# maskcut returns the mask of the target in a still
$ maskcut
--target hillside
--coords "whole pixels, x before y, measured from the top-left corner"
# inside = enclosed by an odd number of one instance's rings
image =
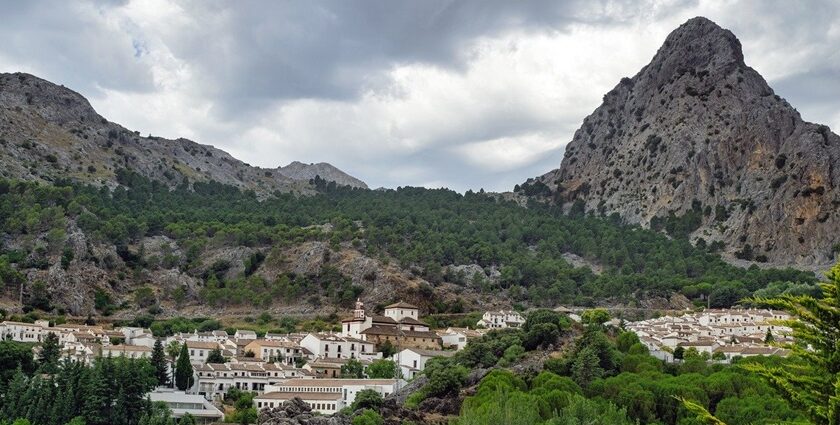
[[[194,182],[214,181],[263,194],[279,192],[313,193],[315,188],[308,182],[317,175],[326,180],[355,187],[367,187],[364,183],[327,164],[306,165],[297,163],[275,169],[253,167],[216,148],[180,138],[171,140],[149,135],[145,137],[99,116],[84,97],[73,91],[28,74],[0,74],[0,175],[7,178],[48,181],[64,178],[111,187],[116,187],[116,170],[126,168],[171,187]]]
[[[773,92],[761,75],[745,64],[740,43],[733,34],[705,18],[693,18],[671,33],[649,64],[631,78],[623,78],[617,86],[604,96],[603,104],[587,117],[568,145],[561,166],[518,187],[520,192],[564,206],[567,211],[575,208],[607,215],[616,213],[626,222],[667,231],[671,236],[688,237],[699,246],[724,251],[727,256],[744,260],[819,268],[832,262],[840,249],[840,138],[825,126],[806,122],[790,104]]]
[[[255,307],[276,313],[298,315],[344,313],[359,296],[372,306],[402,299],[420,305],[425,312],[454,313],[513,306],[604,305],[687,307],[689,297],[716,307],[729,306],[751,293],[807,292],[813,290],[814,274],[799,271],[734,267],[683,240],[673,240],[657,233],[595,217],[563,215],[559,209],[536,205],[529,209],[482,194],[411,188],[377,191],[320,185],[317,196],[282,194],[267,199],[217,183],[194,183],[192,188],[170,188],[133,172],[117,170],[118,187],[111,192],[96,187],[64,182],[50,184],[0,179],[0,279],[6,311],[37,309],[80,315],[92,314],[131,317],[145,311],[166,316],[185,315],[253,314]],[[587,267],[597,263],[597,274]]]

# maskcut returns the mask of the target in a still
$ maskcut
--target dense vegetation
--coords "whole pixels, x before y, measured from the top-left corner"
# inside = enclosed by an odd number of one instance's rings
[[[550,311],[539,310],[529,315],[526,327],[521,330],[494,331],[470,344],[453,358],[431,360],[426,367],[427,384],[409,399],[408,406],[416,406],[422,399],[454,397],[467,381],[467,372],[471,369],[508,365],[532,354],[531,350],[550,346],[558,340],[575,334],[579,335],[561,357],[546,360],[542,371],[519,375],[504,369],[495,369],[482,379],[475,393],[464,401],[458,425],[497,423],[504,424],[592,424],[629,425],[636,424],[699,425],[694,414],[686,409],[678,398],[693,400],[729,424],[808,423],[804,413],[793,408],[765,381],[741,366],[745,364],[759,364],[772,368],[797,366],[800,362],[775,358],[754,358],[737,360],[734,365],[709,363],[709,358],[692,349],[687,350],[682,364],[667,364],[651,356],[633,333],[594,324],[587,325],[580,333],[570,330],[564,318]]]
[[[148,359],[98,358],[91,367],[75,361],[60,361],[57,339],[43,343],[37,362],[33,361],[31,344],[23,344],[10,341],[0,342],[0,360],[3,372],[0,376],[0,419],[24,419],[17,423],[30,423],[40,425],[86,424],[91,425],[125,424],[133,425],[172,424],[168,409],[150,404],[145,396],[157,383],[154,368]]]
[[[118,173],[122,185],[113,191],[63,182],[48,185],[16,181],[0,181],[0,221],[6,234],[26,240],[24,248],[0,253],[0,280],[12,288],[21,281],[20,268],[46,268],[57,257],[64,267],[78,260],[68,248],[67,233],[75,223],[92,240],[113,245],[126,266],[122,276],[143,268],[179,268],[204,279],[203,300],[213,304],[249,302],[267,304],[276,299],[297,299],[304,294],[321,293],[337,304],[349,304],[363,290],[329,266],[313,277],[282,274],[270,282],[255,272],[271,250],[315,239],[329,241],[334,249],[347,242],[370,257],[396,261],[434,284],[445,280],[488,293],[507,292],[512,300],[540,305],[564,303],[586,305],[608,298],[631,301],[640,295],[657,296],[681,290],[714,306],[726,306],[772,283],[785,286],[790,281],[812,285],[816,279],[811,274],[792,270],[741,269],[727,264],[706,249],[693,247],[685,239],[671,239],[657,232],[621,225],[616,217],[588,216],[578,209],[567,215],[552,207],[534,203],[526,209],[483,193],[407,188],[377,191],[349,189],[321,183],[319,196],[300,197],[282,193],[261,202],[255,194],[214,183],[193,183],[191,191],[185,185],[173,190],[124,170]],[[202,252],[217,246],[243,246],[256,248],[258,252],[245,260],[245,272],[235,279],[224,279],[224,273],[232,264],[221,262],[202,266]],[[140,238],[162,234],[176,240],[179,248],[154,259],[132,247]],[[36,282],[30,285],[27,301],[32,308],[49,309],[50,301]],[[586,267],[573,267],[561,257],[569,252],[604,268],[599,276]],[[446,266],[476,263],[488,272],[467,276]],[[96,303],[101,309],[114,308],[104,294]],[[104,268],[113,268],[113,258],[95,259]],[[140,305],[154,303],[142,294],[134,300]],[[174,290],[169,296],[178,301],[185,295]],[[328,232],[316,226],[326,223],[333,225]],[[497,279],[487,278],[494,269],[501,273]]]

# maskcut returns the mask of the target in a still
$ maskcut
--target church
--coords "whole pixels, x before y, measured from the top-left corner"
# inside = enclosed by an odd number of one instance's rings
[[[402,349],[406,348],[441,349],[441,339],[436,333],[432,332],[427,324],[419,320],[419,307],[401,301],[385,307],[384,315],[370,315],[365,311],[364,304],[357,300],[353,313],[353,317],[342,321],[342,336],[358,338],[377,345],[377,347],[386,342],[390,342],[395,348]]]

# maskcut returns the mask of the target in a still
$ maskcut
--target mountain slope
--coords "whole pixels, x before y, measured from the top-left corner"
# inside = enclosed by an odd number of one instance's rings
[[[797,111],[771,89],[761,75],[745,64],[739,40],[731,33],[706,18],[693,18],[671,33],[650,63],[632,78],[625,78],[605,96],[603,104],[587,117],[568,145],[560,168],[525,183],[520,190],[565,205],[608,214],[617,213],[627,222],[668,229],[671,234],[682,234],[701,244],[724,243],[726,252],[743,259],[790,265],[817,266],[831,262],[840,240],[840,138],[825,126],[804,122]]]
[[[312,193],[309,174],[284,172],[285,168],[265,169],[248,165],[221,150],[184,139],[170,140],[152,136],[144,137],[98,115],[85,98],[73,91],[28,74],[17,73],[13,74],[0,74],[0,176],[33,180],[53,181],[62,177],[114,187],[117,183],[115,171],[121,168],[128,168],[148,178],[162,182],[171,187],[184,183],[211,180],[264,194],[276,191],[306,193]],[[327,164],[305,168],[326,173],[320,176],[329,181],[333,175],[337,183],[365,187],[362,182]]]

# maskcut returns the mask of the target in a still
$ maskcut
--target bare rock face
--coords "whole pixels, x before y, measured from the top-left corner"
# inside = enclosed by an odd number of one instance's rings
[[[649,65],[631,78],[625,78],[604,97],[604,102],[584,122],[567,147],[561,167],[522,185],[544,198],[567,207],[607,214],[618,213],[626,222],[665,228],[665,223],[679,223],[694,242],[724,242],[726,252],[740,258],[779,265],[816,266],[832,263],[840,229],[840,138],[825,126],[804,122],[797,111],[770,88],[761,75],[745,64],[740,43],[734,35],[710,20],[700,17],[691,19],[670,34]]]
[[[340,414],[329,417],[314,415],[308,405],[299,398],[294,398],[273,409],[265,408],[260,411],[258,419],[258,424],[263,425],[350,425],[351,422],[349,418]]]
[[[294,180],[309,181],[317,176],[325,180],[334,182],[339,185],[360,188],[369,188],[364,182],[327,163],[305,164],[298,161],[294,161],[284,167],[278,167],[277,171],[281,174]]]
[[[100,116],[83,96],[66,88],[28,74],[20,73],[8,74],[0,73],[0,176],[33,180],[52,181],[60,177],[113,187],[118,184],[117,169],[128,169],[172,187],[199,182],[215,181],[265,195],[276,192],[312,193],[315,189],[309,181],[316,173],[325,180],[357,187],[366,187],[364,183],[328,164],[289,166],[276,169],[253,167],[212,146],[202,145],[183,138],[172,140],[151,136],[144,137]]]

